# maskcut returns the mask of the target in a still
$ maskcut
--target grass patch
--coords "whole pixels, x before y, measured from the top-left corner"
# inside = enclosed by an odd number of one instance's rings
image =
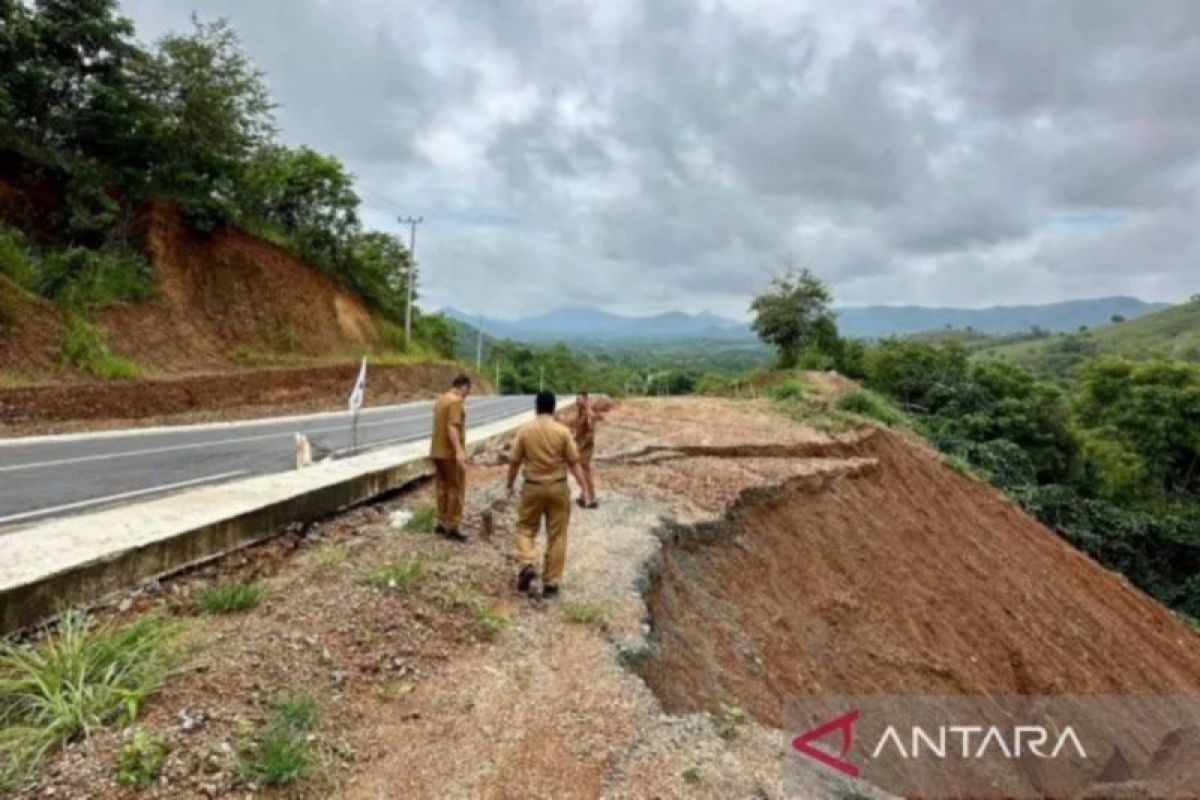
[[[390,590],[402,592],[409,592],[419,586],[427,576],[426,562],[418,556],[406,559],[388,562],[372,570],[366,575],[364,582],[370,587],[381,590]]]
[[[142,729],[137,729],[117,754],[115,768],[115,779],[118,784],[129,786],[147,786],[157,779],[170,748],[165,739],[156,733]]]
[[[889,401],[877,394],[868,390],[858,390],[845,394],[837,400],[837,408],[842,411],[870,418],[890,427],[909,425],[907,417]]]
[[[98,326],[88,321],[78,314],[69,314],[66,321],[66,328],[60,352],[64,363],[82,370],[95,377],[107,380],[114,379],[130,379],[139,377],[141,373],[135,363],[112,353],[107,344],[103,330]]]
[[[941,457],[942,464],[959,475],[978,481],[985,481],[982,475],[965,459],[957,454],[949,453],[943,453]]]
[[[83,612],[71,611],[64,615],[56,632],[29,646],[0,641],[0,750],[5,754],[0,766],[0,788],[11,787],[29,778],[53,750],[65,741],[85,737],[107,724],[135,721],[144,700],[160,687],[177,661],[178,650],[175,646],[179,627],[151,615],[123,627],[93,626]]]
[[[338,542],[326,542],[313,550],[312,557],[316,564],[322,567],[338,567],[342,565],[348,560],[349,552],[345,544]]]
[[[712,717],[713,726],[716,733],[723,739],[732,739],[736,737],[738,730],[746,721],[746,715],[744,710],[735,704],[722,703]]]
[[[566,603],[563,608],[563,616],[568,622],[588,625],[601,623],[605,620],[606,612],[604,607],[596,604],[580,603]]]
[[[505,631],[510,623],[509,617],[501,610],[484,601],[472,606],[472,612],[475,619],[476,628],[483,637],[489,639],[495,638]]]
[[[264,586],[257,582],[242,583],[231,582],[211,586],[202,591],[197,598],[196,605],[201,612],[208,615],[221,615],[248,610],[259,605],[265,592]]]
[[[315,701],[305,694],[286,694],[272,702],[270,716],[265,726],[257,732],[242,736],[238,748],[239,769],[246,778],[261,784],[271,786],[289,785],[306,779],[313,772],[313,762],[309,745],[309,734],[317,728],[319,720]]]
[[[792,377],[786,380],[771,390],[771,395],[774,400],[795,400],[803,398],[808,390],[808,386],[806,382],[799,378]]]
[[[274,723],[292,731],[306,733],[316,729],[318,721],[318,715],[315,700],[310,696],[301,692],[282,694],[272,703],[271,708]]]
[[[85,313],[98,310],[125,302],[145,301],[153,296],[155,285],[153,265],[142,254],[130,246],[117,244],[98,249],[72,247],[47,253],[42,259],[39,292],[57,303],[62,307]]]
[[[681,768],[680,775],[684,782],[690,785],[695,785],[700,783],[701,779],[700,767],[696,763],[689,761],[685,761]]]
[[[413,510],[412,515],[405,524],[403,530],[409,533],[432,533],[436,525],[436,509],[432,506],[422,506]]]

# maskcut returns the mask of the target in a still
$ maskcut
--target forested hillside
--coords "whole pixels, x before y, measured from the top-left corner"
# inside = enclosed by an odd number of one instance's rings
[[[136,357],[148,335],[171,336],[184,343],[189,322],[176,320],[177,313],[200,304],[207,315],[227,313],[231,319],[210,321],[230,336],[212,336],[212,326],[201,325],[199,349],[217,350],[224,362],[332,355],[369,346],[393,350],[405,347],[400,328],[412,263],[400,238],[362,226],[353,178],[336,158],[278,142],[267,86],[227,24],[198,22],[190,33],[169,35],[152,46],[143,46],[113,0],[38,0],[34,3],[0,0],[0,342],[12,341],[23,330],[51,351],[60,366],[99,377],[129,377],[140,372]],[[441,317],[416,314],[416,333],[422,352],[453,356],[453,330]],[[289,289],[321,284],[301,275],[309,265],[325,275],[329,284],[312,303],[288,306]],[[1,351],[0,370],[42,369]],[[147,318],[180,322],[164,332]],[[158,307],[158,314],[128,310],[138,305]],[[235,295],[243,302],[222,305],[220,298]]]

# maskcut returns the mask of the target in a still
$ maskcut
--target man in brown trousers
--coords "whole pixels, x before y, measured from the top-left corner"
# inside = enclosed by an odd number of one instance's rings
[[[547,530],[547,542],[542,575],[543,597],[550,598],[557,596],[564,569],[571,504],[567,475],[569,469],[579,484],[587,502],[592,499],[579,464],[579,454],[570,431],[554,419],[556,399],[552,392],[539,392],[535,401],[537,416],[518,431],[509,458],[508,493],[512,497],[518,472],[524,466],[524,482],[520,498],[515,545],[516,558],[520,564],[517,585],[519,591],[527,593],[536,577],[534,540],[544,518]]]
[[[589,504],[582,494],[577,500],[577,504],[582,508],[594,509],[598,507],[595,497],[595,489],[592,462],[595,446],[595,432],[597,417],[587,392],[580,392],[577,397],[576,412],[573,429],[574,438],[580,457],[581,470],[585,479],[586,493],[592,498]]]
[[[471,391],[471,380],[466,374],[460,374],[454,378],[451,389],[437,398],[433,408],[433,426],[430,453],[435,469],[435,482],[437,501],[437,532],[444,537],[465,543],[467,537],[460,531],[466,488],[466,428],[465,399]]]

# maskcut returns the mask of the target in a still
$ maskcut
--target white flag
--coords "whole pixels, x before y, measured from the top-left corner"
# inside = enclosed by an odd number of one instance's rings
[[[366,357],[364,355],[361,365],[359,373],[351,393],[348,400],[349,410],[353,413],[357,413],[362,405],[364,397],[367,365]]]

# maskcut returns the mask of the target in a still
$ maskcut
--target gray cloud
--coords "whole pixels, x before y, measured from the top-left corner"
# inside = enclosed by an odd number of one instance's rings
[[[461,0],[396,4],[380,0],[123,0],[147,39],[185,25],[190,12],[229,17],[273,86],[284,139],[337,154],[360,178],[369,222],[394,229],[395,214],[425,214],[418,248],[428,301],[505,316],[588,302],[628,311],[706,308],[742,315],[752,293],[788,264],[806,264],[829,280],[841,302],[1013,303],[1122,292],[1173,300],[1196,291],[1200,109],[1193,84],[1200,71],[1200,4],[1187,0],[1140,5],[1118,0],[982,3],[935,0],[788,2],[784,0],[615,0],[606,3]]]

